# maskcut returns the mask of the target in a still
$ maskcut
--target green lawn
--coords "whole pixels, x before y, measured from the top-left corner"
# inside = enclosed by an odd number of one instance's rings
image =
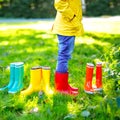
[[[84,36],[76,38],[75,48],[73,53],[72,58],[69,62],[69,80],[70,84],[79,88],[80,94],[76,97],[67,96],[59,94],[54,94],[49,96],[44,94],[41,96],[38,95],[38,93],[34,93],[26,98],[24,99],[20,97],[20,93],[14,94],[8,94],[7,90],[3,91],[0,91],[0,120],[85,120],[83,119],[92,120],[119,120],[120,118],[120,66],[120,35],[113,32],[114,34],[101,33],[93,32],[85,32]],[[51,72],[50,85],[53,90],[54,88],[54,75],[57,58],[57,51],[58,49],[57,44],[57,40],[56,35],[51,34],[46,30],[40,30],[20,28],[12,29],[7,29],[0,30],[0,87],[7,85],[9,81],[9,67],[10,63],[18,61],[23,61],[25,70],[24,75],[24,89],[28,87],[30,79],[30,68],[34,66],[51,66]],[[95,95],[89,95],[85,93],[83,88],[85,76],[86,63],[91,62],[95,65],[97,61],[103,61],[103,92],[94,94]],[[9,23],[5,23],[0,25],[3,27],[9,26]],[[95,79],[95,68],[94,70],[94,74],[93,83]],[[16,22],[15,25],[19,25],[22,25]],[[32,109],[37,109],[37,112],[36,112]],[[33,24],[32,22],[28,25]],[[14,26],[14,23],[11,24]]]

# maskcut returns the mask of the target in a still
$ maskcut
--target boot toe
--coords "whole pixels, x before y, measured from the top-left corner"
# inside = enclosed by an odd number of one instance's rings
[[[80,89],[73,87],[72,88],[69,84],[69,89],[71,89],[73,91],[78,91]]]

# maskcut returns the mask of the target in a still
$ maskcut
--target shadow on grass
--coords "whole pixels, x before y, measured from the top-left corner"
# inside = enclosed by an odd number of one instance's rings
[[[91,33],[86,33],[85,36],[92,37],[94,39],[98,40],[102,42],[108,42],[112,44],[113,45],[120,45],[120,35],[118,34],[113,34],[99,33],[93,33],[95,34]]]

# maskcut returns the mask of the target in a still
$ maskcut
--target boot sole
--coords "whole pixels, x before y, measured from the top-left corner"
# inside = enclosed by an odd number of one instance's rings
[[[94,94],[94,92],[84,90],[85,93],[90,94]]]
[[[100,88],[94,88],[95,91],[102,91],[104,89]]]
[[[65,95],[77,96],[79,93],[80,92],[74,91],[72,92],[74,93],[65,91],[56,90],[57,92],[62,94]]]

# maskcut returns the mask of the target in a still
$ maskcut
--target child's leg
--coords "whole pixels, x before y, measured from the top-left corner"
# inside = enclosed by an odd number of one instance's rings
[[[74,45],[75,37],[73,36],[66,36],[58,35],[59,44],[58,48],[59,46],[58,53],[58,58],[56,70],[55,75],[55,90],[61,93],[70,95],[74,95],[74,96],[78,95],[78,88],[74,88],[69,85],[68,80],[68,60],[71,59],[71,55],[73,51],[74,47]]]
[[[66,36],[58,35],[58,39],[59,43],[58,48],[59,46],[58,51],[58,58],[56,70],[58,72],[64,73],[68,71],[68,60],[71,59],[71,55],[73,51],[74,47],[75,36]]]

